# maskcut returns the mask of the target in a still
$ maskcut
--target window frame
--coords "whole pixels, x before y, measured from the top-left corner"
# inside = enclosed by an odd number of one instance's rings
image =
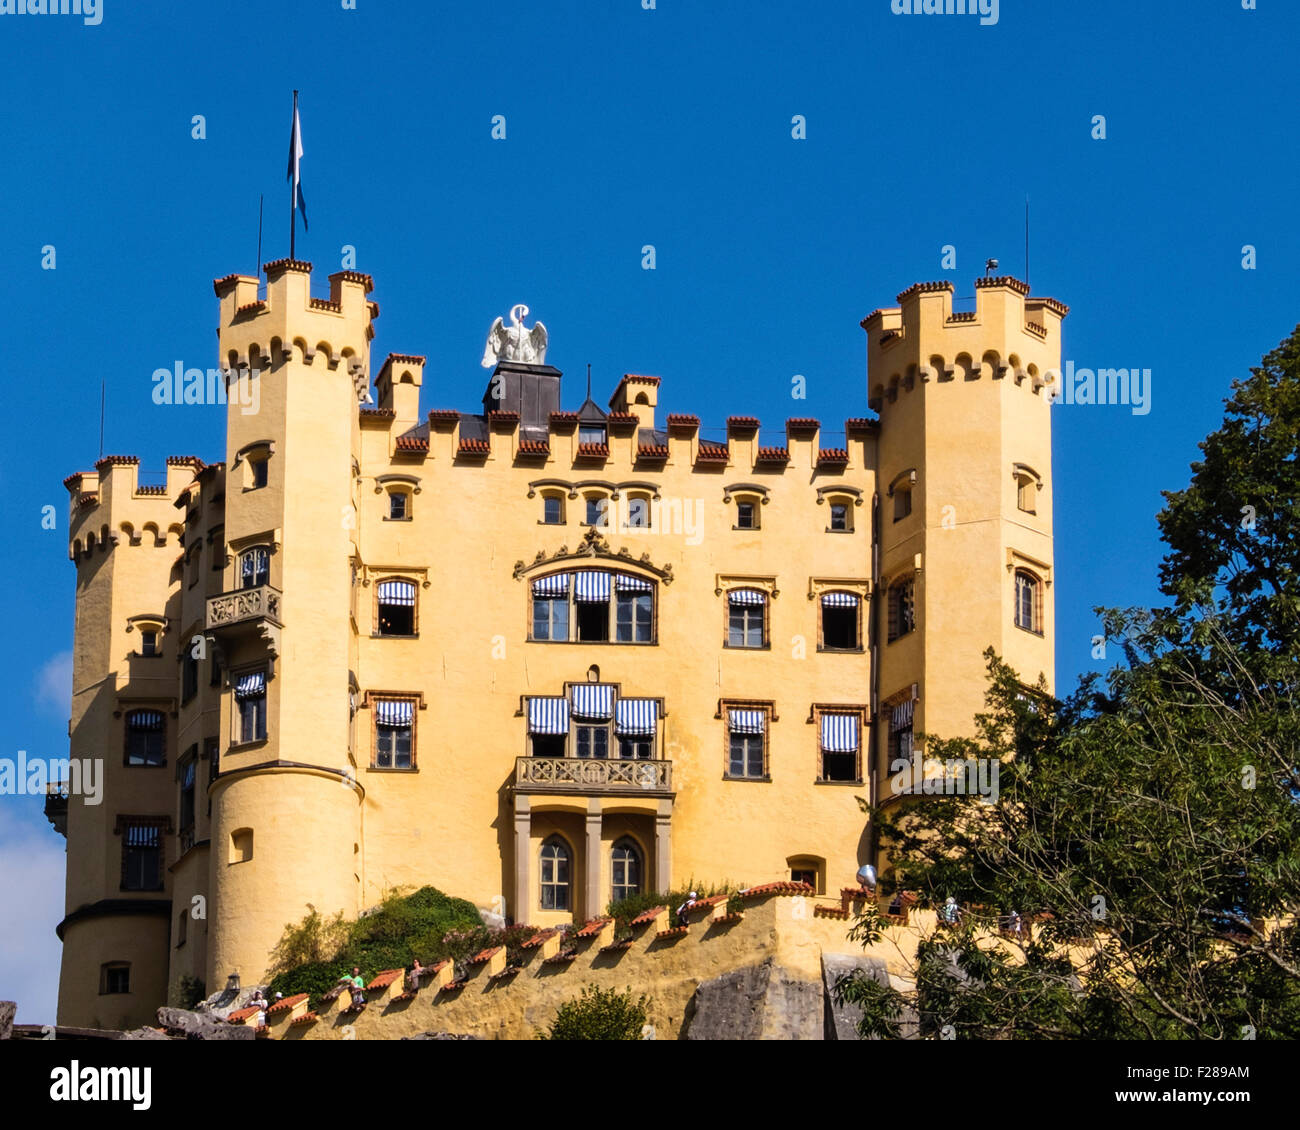
[[[615,902],[645,893],[646,882],[645,867],[645,853],[639,844],[632,837],[624,835],[615,840],[610,849],[610,883],[611,901]],[[636,875],[635,890],[627,881],[627,864],[631,861],[635,861]],[[624,883],[620,885],[616,882],[620,861],[619,852],[627,853],[622,860],[624,871]]]
[[[916,583],[914,574],[894,579],[887,587],[886,627],[887,645],[912,634],[917,630],[916,591]],[[908,601],[909,613],[907,627],[903,629],[901,594],[904,590],[908,590]]]
[[[1013,623],[1019,629],[1040,637],[1044,636],[1042,595],[1044,583],[1043,579],[1031,570],[1018,565],[1013,572]],[[1030,620],[1028,624],[1022,622],[1021,616],[1023,605],[1021,593],[1022,579],[1028,584],[1030,596]]]
[[[753,532],[758,531],[762,528],[761,513],[762,500],[759,496],[737,495],[735,499],[735,520],[732,528],[734,531]],[[744,524],[741,519],[742,507],[747,507],[750,518],[750,524]]]
[[[111,961],[100,964],[100,982],[99,995],[131,995],[130,979],[131,963],[126,961]],[[124,979],[123,987],[113,987],[115,983],[114,975],[121,975]]]
[[[818,652],[837,654],[861,654],[864,650],[864,609],[866,605],[866,599],[863,594],[841,589],[822,591],[816,595],[818,626]],[[825,641],[825,618],[826,608],[822,599],[832,593],[857,596],[857,603],[854,610],[856,628],[854,645],[850,647],[829,646]]]
[[[120,890],[124,892],[155,892],[165,890],[166,852],[165,836],[171,833],[171,821],[169,817],[138,815],[118,815],[114,830],[121,838],[120,851]],[[141,873],[141,883],[137,885],[131,882],[132,852],[137,853],[136,860],[140,860],[143,852],[153,853],[157,880],[153,886],[143,885],[145,875]],[[157,843],[154,847],[144,848],[128,844],[132,829],[150,830],[156,833]]]
[[[539,910],[573,913],[573,885],[574,855],[572,847],[564,837],[557,833],[552,833],[544,839],[538,851],[538,880]],[[566,874],[562,883],[555,875],[556,865],[562,861]],[[547,905],[547,891],[563,892],[562,901],[552,894],[552,905]],[[547,879],[548,863],[550,864],[552,879]]]
[[[399,574],[386,575],[373,578],[372,585],[374,592],[372,609],[373,625],[371,638],[400,639],[415,639],[419,637],[419,617],[421,600],[420,595],[421,582],[416,578]],[[411,585],[414,596],[414,604],[408,606],[404,605],[388,604],[380,600],[380,590],[382,583],[401,582]],[[390,632],[384,631],[381,608],[411,608],[411,629],[409,633]]]
[[[724,623],[723,648],[731,650],[745,650],[749,651],[770,649],[770,609],[772,594],[751,585],[736,584],[724,591]],[[734,612],[739,611],[742,615],[743,624],[741,630],[744,638],[747,642],[750,626],[749,622],[755,609],[761,609],[760,642],[754,645],[748,642],[732,643],[732,617]],[[732,603],[731,593],[740,590],[756,591],[761,593],[764,599],[760,605]]]
[[[545,525],[567,525],[565,495],[558,491],[542,492],[542,501],[543,513],[539,523]],[[559,514],[555,521],[551,521],[548,516],[548,506],[554,502]]]
[[[124,712],[124,735],[123,766],[134,769],[149,768],[164,768],[167,763],[167,711],[160,707],[136,706]],[[160,750],[157,760],[132,760],[132,732],[144,734],[158,733]],[[155,713],[161,715],[163,721],[160,729],[156,731],[150,730],[133,731],[132,720],[135,716],[142,713]]]
[[[388,511],[384,517],[383,521],[413,521],[413,493],[412,489],[395,486],[389,486],[385,492],[388,504]],[[394,503],[399,499],[401,500],[403,514],[397,515],[393,514]]]
[[[576,599],[577,584],[574,578],[577,569],[556,570],[569,576],[566,596],[537,596],[532,584],[556,573],[540,574],[527,578],[527,611],[526,642],[562,643],[592,646],[636,646],[645,647],[658,645],[659,580],[622,569],[602,567],[596,570],[610,574],[610,600],[601,602],[581,602]],[[584,605],[591,607],[593,603],[602,605],[606,609],[607,622],[605,639],[585,639],[579,637],[579,609]],[[536,634],[539,602],[548,605],[547,626],[553,632],[556,625],[555,607],[560,606],[567,608],[564,638],[544,638]],[[618,576],[621,571],[651,585],[650,592],[630,590],[621,592],[618,587]],[[638,599],[649,597],[648,638],[638,639]],[[631,606],[630,624],[632,639],[620,639],[620,609],[626,605]]]
[[[266,586],[270,584],[271,563],[271,548],[269,544],[261,543],[245,547],[239,551],[236,557],[236,586],[239,591],[246,591],[250,589]],[[252,584],[244,584],[244,561],[251,556],[255,562],[252,574]],[[260,552],[265,555],[265,578],[258,583],[257,577],[261,575],[256,566],[257,558],[252,556]]]
[[[770,761],[771,727],[776,718],[774,706],[771,702],[761,702],[745,700],[720,700],[719,711],[723,725],[723,779],[729,781],[771,782]],[[757,738],[761,741],[760,751],[762,772],[756,776],[746,772],[738,775],[731,773],[733,737],[748,739]],[[755,710],[764,714],[763,732],[759,735],[732,734],[730,713],[732,709]],[[749,769],[749,752],[746,748],[744,768]]]
[[[861,704],[815,703],[811,712],[811,720],[815,728],[818,756],[816,783],[823,784],[860,786],[864,784],[863,769],[864,750],[869,732],[869,708]],[[848,753],[826,751],[823,745],[822,718],[827,715],[852,715],[858,717],[857,748],[851,755],[854,759],[853,776],[848,778],[829,777],[826,772],[826,756],[848,758]]]
[[[828,503],[829,524],[826,532],[835,533],[854,533],[852,514],[853,507],[851,503],[845,500],[831,499]],[[843,513],[841,515],[843,522],[838,528],[835,523],[837,509]]]
[[[271,673],[266,663],[230,672],[231,697],[233,709],[231,747],[250,746],[267,740],[269,729],[269,692]],[[263,686],[260,694],[240,699],[237,694],[238,682],[243,676],[263,674]],[[255,736],[245,736],[247,717],[245,703],[260,703],[260,735],[256,735],[258,717],[256,706],[253,718]]]

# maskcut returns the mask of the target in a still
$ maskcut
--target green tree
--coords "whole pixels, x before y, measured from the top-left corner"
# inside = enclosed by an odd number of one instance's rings
[[[640,1040],[647,1020],[649,1000],[644,996],[634,999],[630,987],[623,993],[588,985],[583,988],[579,997],[562,1004],[548,1032],[539,1032],[537,1038],[555,1040]]]

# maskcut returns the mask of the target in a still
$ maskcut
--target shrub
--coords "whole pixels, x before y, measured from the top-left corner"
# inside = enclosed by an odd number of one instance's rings
[[[548,1032],[538,1032],[538,1039],[561,1040],[640,1040],[647,1020],[649,1000],[643,995],[634,1000],[630,986],[624,993],[589,985],[584,987],[579,998],[563,1003],[560,1008]]]

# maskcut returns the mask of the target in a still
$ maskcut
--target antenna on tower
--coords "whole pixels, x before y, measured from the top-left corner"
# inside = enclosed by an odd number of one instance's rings
[[[104,378],[101,378],[101,405],[100,418],[99,441],[99,457],[102,461],[104,450],[104,427],[105,411],[106,383]]]
[[[1026,193],[1025,203],[1025,283],[1029,284],[1030,241],[1029,230],[1029,197]]]
[[[258,246],[256,262],[259,282],[260,287],[262,252],[263,220],[263,209],[264,195],[259,193],[259,214],[258,237]]]
[[[590,401],[591,391],[591,363],[587,362],[587,379],[586,398]]]

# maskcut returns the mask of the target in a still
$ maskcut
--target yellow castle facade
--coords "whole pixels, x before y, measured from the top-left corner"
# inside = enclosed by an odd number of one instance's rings
[[[67,480],[77,589],[70,757],[104,759],[104,803],[91,807],[72,795],[58,818],[69,844],[59,1024],[120,1028],[146,1023],[187,984],[260,981],[281,931],[309,908],[353,917],[394,888],[434,885],[512,921],[548,926],[597,917],[613,899],[696,881],[750,885],[796,879],[829,896],[866,864],[887,865],[857,798],[888,801],[924,734],[964,735],[984,702],[984,649],[992,645],[1029,682],[1054,673],[1049,393],[1066,307],[1009,277],[979,280],[974,311],[954,312],[951,283],[916,284],[867,317],[867,388],[845,379],[845,420],[787,419],[776,443],[754,417],[729,416],[724,438],[703,439],[698,417],[666,409],[669,391],[656,376],[624,375],[605,404],[561,410],[561,371],[545,363],[545,330],[494,326],[482,410],[420,409],[425,358],[394,353],[372,366],[373,281],[355,270],[330,275],[330,298],[311,297],[311,264],[284,259],[267,265],[264,297],[255,276],[218,279],[220,361],[228,398],[225,458],[169,457],[165,484],[142,485],[136,458],[112,455]]]

